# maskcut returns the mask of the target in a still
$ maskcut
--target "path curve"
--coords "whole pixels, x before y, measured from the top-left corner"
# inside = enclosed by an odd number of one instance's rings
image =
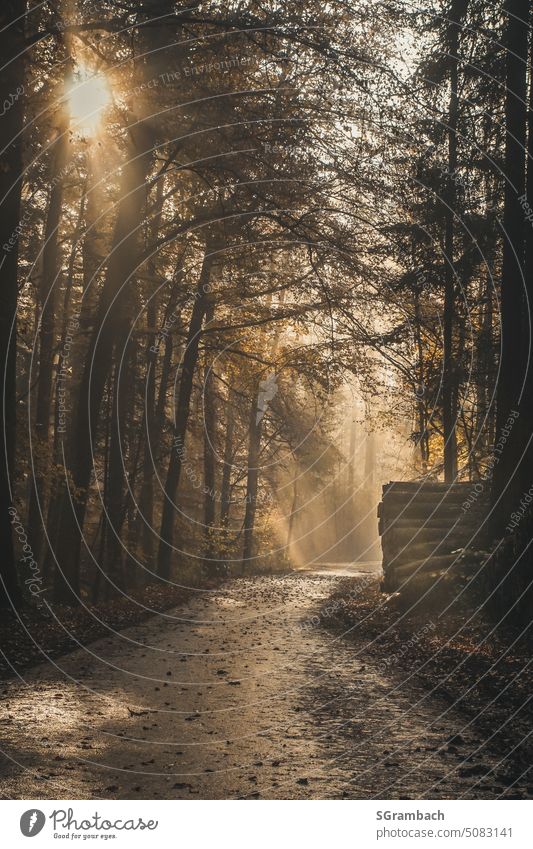
[[[503,791],[494,775],[480,782],[479,774],[497,765],[501,756],[484,748],[465,717],[411,684],[406,694],[393,670],[384,670],[365,651],[364,643],[332,635],[313,618],[347,572],[325,569],[288,575],[234,580],[175,611],[176,621],[155,617],[124,632],[145,649],[117,635],[97,641],[54,662],[33,668],[23,678],[3,684],[0,712],[2,751],[0,790],[3,798],[155,798],[497,798]]]

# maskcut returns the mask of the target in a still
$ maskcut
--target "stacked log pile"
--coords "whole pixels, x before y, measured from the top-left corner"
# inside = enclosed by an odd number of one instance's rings
[[[393,482],[383,487],[383,498],[378,510],[380,535],[382,540],[384,578],[383,587],[386,592],[396,592],[407,584],[419,583],[422,591],[443,574],[464,573],[476,567],[476,557],[471,555],[473,551],[482,552],[487,540],[489,497],[488,486],[484,488],[472,483],[456,483],[451,485],[437,482]],[[470,550],[468,558],[463,557],[466,549]]]

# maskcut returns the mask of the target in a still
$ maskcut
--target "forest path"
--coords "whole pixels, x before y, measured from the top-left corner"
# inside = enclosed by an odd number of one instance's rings
[[[498,765],[498,755],[483,747],[468,765],[469,776],[460,776],[465,757],[475,753],[480,743],[466,718],[410,683],[404,690],[392,670],[383,671],[364,651],[364,644],[332,635],[313,620],[347,570],[322,569],[290,575],[233,580],[214,592],[202,593],[184,609],[174,610],[29,671],[23,679],[3,683],[0,716],[3,743],[0,789],[3,798],[404,798],[497,797],[502,791],[494,777],[482,780],[475,774]]]

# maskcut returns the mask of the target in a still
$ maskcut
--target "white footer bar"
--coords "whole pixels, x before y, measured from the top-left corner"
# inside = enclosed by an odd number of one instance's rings
[[[284,847],[311,849],[325,849],[329,846],[341,849],[367,849],[371,847],[408,847],[414,849],[429,847],[512,847],[516,849],[531,849],[533,845],[533,801],[393,801],[149,801],[10,801],[1,801],[2,844],[7,847],[25,846],[96,845],[131,847],[169,846],[205,849],[228,846],[232,849],[268,849]]]

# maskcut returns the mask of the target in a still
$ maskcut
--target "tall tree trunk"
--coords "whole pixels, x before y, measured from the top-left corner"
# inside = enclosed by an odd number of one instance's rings
[[[154,293],[149,297],[147,309],[147,321],[150,332],[148,339],[146,355],[146,367],[145,400],[143,419],[144,440],[143,473],[141,491],[139,501],[140,518],[142,530],[141,535],[144,558],[151,566],[154,554],[154,482],[153,449],[157,442],[151,443],[155,436],[156,399],[157,325],[159,312],[157,295]],[[160,178],[157,183],[154,214],[149,229],[152,242],[156,240],[161,225],[164,179]],[[157,272],[156,260],[152,258],[149,264],[150,276],[155,279]]]
[[[127,329],[130,325],[131,316],[125,315],[123,331],[119,337],[122,346],[117,348],[112,386],[112,406],[109,451],[108,480],[106,492],[104,523],[108,525],[106,535],[106,548],[104,558],[104,573],[107,580],[105,596],[109,599],[116,591],[116,586],[122,574],[123,552],[121,533],[125,516],[125,499],[124,486],[125,468],[128,445],[127,426],[128,416],[133,407],[134,395],[133,389],[132,346],[131,340],[127,340]]]
[[[99,422],[101,404],[106,382],[113,360],[113,353],[121,322],[122,311],[129,295],[128,289],[137,266],[139,234],[146,197],[146,180],[152,160],[152,155],[149,135],[144,125],[133,128],[133,149],[124,166],[119,207],[105,281],[101,294],[97,321],[91,339],[80,386],[76,420],[70,442],[70,458],[72,479],[78,495],[72,507],[68,491],[63,497],[57,538],[61,541],[61,555],[55,577],[55,599],[61,603],[74,604],[79,601],[79,566],[82,536],[93,463],[92,452]]]
[[[162,435],[164,431],[167,403],[167,394],[171,377],[174,348],[172,330],[178,326],[177,304],[180,288],[182,267],[186,251],[186,246],[179,257],[174,276],[173,286],[170,292],[164,315],[163,328],[163,345],[164,351],[158,390],[156,394],[156,361],[161,346],[156,336],[151,336],[148,342],[152,342],[147,353],[147,382],[153,378],[154,406],[153,415],[147,408],[145,423],[146,432],[145,436],[143,464],[143,483],[141,491],[140,506],[144,557],[149,561],[151,570],[154,565],[154,545],[157,534],[154,523],[154,503],[153,482],[154,472],[158,472],[160,456],[159,451]],[[152,392],[147,386],[147,399]],[[151,508],[147,505],[151,500]]]
[[[525,300],[523,312],[523,357],[527,367],[522,405],[525,443],[524,447],[525,455],[521,464],[520,479],[520,487],[522,494],[528,491],[533,480],[533,324],[533,223],[527,222],[525,240]],[[526,190],[528,209],[533,211],[533,29],[533,10],[530,10],[529,83],[528,136]]]
[[[477,356],[476,404],[475,425],[474,431],[477,444],[474,452],[483,460],[487,458],[492,446],[489,436],[491,431],[490,421],[491,413],[491,398],[494,387],[493,305],[493,299],[491,273],[482,281],[480,299],[483,305],[481,316]]]
[[[75,331],[79,329],[79,320],[71,315],[70,308],[74,283],[76,260],[80,246],[79,242],[83,231],[86,207],[85,196],[85,191],[83,191],[80,203],[77,225],[73,236],[61,310],[62,315],[61,330],[59,348],[60,353],[56,364],[56,379],[58,386],[61,381],[65,381],[69,372],[74,375],[76,361],[73,349],[75,342]],[[61,432],[61,408],[65,401],[56,387],[55,398],[53,455],[55,463],[61,463],[61,458],[59,454],[59,439]]]
[[[276,380],[275,375],[272,371],[265,381],[259,381],[253,397],[250,411],[248,453],[247,462],[247,479],[245,513],[243,528],[243,554],[241,566],[242,573],[244,574],[246,566],[255,555],[255,521],[257,509],[257,501],[259,481],[259,465],[264,415],[272,395],[268,398],[268,389],[272,379]],[[271,349],[271,361],[275,362],[276,355],[279,345],[281,330],[279,325],[275,331]],[[280,296],[280,306],[284,303],[286,294],[284,290]],[[267,300],[270,306],[271,297]]]
[[[205,543],[205,563],[208,568],[216,568],[213,534],[216,524],[216,412],[214,378],[212,369],[213,363],[208,347],[206,346],[204,381],[204,521]],[[205,317],[205,323],[206,329],[214,318],[214,304],[210,302]]]
[[[291,508],[288,525],[287,540],[287,554],[290,558],[290,551],[292,543],[295,519],[298,511],[298,498],[299,496],[298,491],[299,471],[298,466],[295,471],[295,475],[293,481],[293,495]]]
[[[376,472],[376,439],[374,431],[369,431],[367,435],[365,443],[365,477],[366,485],[371,488],[374,487]]]
[[[263,418],[259,400],[260,392],[259,387],[253,397],[250,410],[248,454],[247,461],[247,480],[245,514],[243,528],[243,548],[242,569],[243,575],[246,568],[254,556],[255,549],[254,538],[259,476],[259,465]]]
[[[95,566],[94,578],[91,589],[91,600],[94,605],[99,601],[102,583],[103,569],[107,539],[107,532],[108,526],[106,522],[104,513],[102,511],[100,525],[100,541],[98,555]],[[109,453],[111,429],[112,411],[112,398],[110,388],[108,385],[105,402],[106,408],[105,423],[106,421],[103,451],[103,500],[105,504],[109,501],[108,496],[107,489],[109,478],[108,470],[109,466]]]
[[[58,128],[58,135],[52,155],[51,186],[44,236],[41,283],[39,289],[40,322],[39,331],[39,370],[36,407],[34,480],[30,492],[28,523],[34,558],[39,561],[43,536],[43,519],[47,501],[46,486],[50,464],[50,424],[52,397],[52,389],[56,336],[56,318],[61,267],[61,258],[59,246],[59,230],[62,212],[63,200],[64,173],[68,162],[69,146],[68,126],[62,121]]]
[[[173,445],[170,457],[165,484],[158,555],[158,573],[165,580],[169,579],[173,547],[174,524],[176,508],[175,501],[183,465],[187,427],[189,415],[194,375],[198,359],[199,342],[204,319],[209,302],[209,284],[214,257],[208,246],[205,254],[194,301],[185,350],[181,366],[181,375],[178,393],[173,439]]]
[[[226,406],[226,430],[224,444],[224,455],[221,486],[221,494],[220,523],[223,528],[227,528],[229,523],[231,506],[231,477],[233,462],[233,446],[235,427],[234,402],[234,391],[230,386]]]
[[[143,417],[144,438],[143,471],[141,490],[139,501],[140,520],[142,524],[141,534],[143,554],[146,561],[151,565],[154,555],[154,537],[153,533],[154,515],[154,476],[153,457],[154,447],[157,443],[152,442],[155,428],[156,400],[156,356],[153,350],[155,346],[156,337],[155,333],[150,335],[148,343],[145,391],[145,401]],[[154,300],[150,299],[147,315],[149,326],[155,327],[157,319],[157,309]]]
[[[0,15],[0,54],[2,58],[2,76],[0,102],[8,102],[14,97],[13,104],[0,119],[0,244],[3,254],[0,266],[0,383],[2,387],[0,398],[0,535],[2,541],[2,555],[0,559],[0,606],[5,608],[20,601],[12,533],[13,498],[12,485],[15,457],[16,403],[16,335],[18,251],[21,199],[22,161],[23,98],[25,78],[24,59],[25,54],[24,31],[26,4],[23,0],[4,0]]]
[[[171,380],[174,346],[171,327],[180,327],[176,304],[178,296],[178,290],[176,286],[171,292],[165,313],[164,326],[170,330],[164,334],[164,351],[154,416],[154,429],[150,433],[150,439],[156,455],[164,429],[167,405],[167,395]],[[158,352],[160,345],[156,345]]]
[[[60,450],[60,440],[62,428],[62,409],[65,405],[65,396],[59,391],[59,387],[65,387],[67,382],[69,369],[73,369],[75,360],[72,350],[74,342],[74,330],[79,327],[78,321],[72,318],[70,312],[76,260],[79,248],[79,242],[83,229],[83,223],[85,216],[85,189],[80,202],[78,220],[72,242],[62,306],[62,322],[59,349],[60,353],[56,367],[55,376],[56,384],[54,414],[54,430],[52,454],[55,464],[60,465],[62,461]],[[46,533],[48,540],[55,540],[59,516],[59,505],[61,501],[61,491],[56,482],[54,489],[49,498],[46,521]],[[43,561],[43,573],[46,579],[53,574],[54,555],[49,545],[46,545]]]
[[[80,327],[84,334],[89,334],[93,332],[98,314],[98,278],[105,254],[102,243],[103,237],[101,230],[103,226],[102,212],[105,202],[102,186],[100,180],[97,175],[92,153],[87,151],[87,184],[85,199],[85,222],[82,246],[83,285],[83,297],[80,308],[79,317]],[[81,356],[85,355],[87,345],[83,336],[79,347]]]
[[[529,0],[507,0],[505,7],[507,15],[505,43],[506,51],[506,114],[505,185],[504,238],[501,292],[501,352],[497,394],[497,442],[504,430],[510,430],[504,450],[495,466],[493,484],[493,528],[496,535],[502,535],[521,493],[520,466],[527,430],[523,415],[522,390],[525,377],[525,364],[522,313],[524,301],[523,276],[525,245],[525,215],[523,206],[526,184],[527,72]],[[506,426],[516,412],[520,415],[510,428]]]
[[[425,477],[428,471],[429,455],[429,438],[427,422],[425,380],[424,354],[422,332],[422,324],[420,302],[420,292],[416,290],[414,304],[414,324],[415,342],[417,350],[417,370],[418,390],[417,411],[419,435],[419,440],[418,445],[420,456],[422,473]]]
[[[454,333],[456,276],[455,261],[455,220],[457,201],[456,179],[458,163],[458,143],[457,134],[459,114],[459,64],[460,26],[468,7],[468,0],[452,0],[450,15],[449,41],[450,79],[450,100],[448,118],[448,172],[447,176],[444,249],[445,258],[444,325],[443,399],[444,471],[446,482],[453,482],[457,475],[457,441],[456,430],[457,408],[457,377],[454,362]]]
[[[496,411],[494,403],[494,397],[496,386],[497,367],[494,337],[494,303],[493,282],[491,278],[487,283],[488,289],[487,297],[488,301],[486,323],[486,338],[489,349],[487,357],[487,362],[486,403],[486,407],[488,411],[487,434],[486,442],[488,454],[495,442],[496,424]]]
[[[358,433],[357,412],[357,408],[354,407],[351,414],[352,418],[350,429],[349,456],[348,467],[348,489],[346,502],[348,531],[345,543],[347,550],[348,560],[355,560],[358,547],[358,536],[356,518],[356,480],[355,467],[357,440]]]

